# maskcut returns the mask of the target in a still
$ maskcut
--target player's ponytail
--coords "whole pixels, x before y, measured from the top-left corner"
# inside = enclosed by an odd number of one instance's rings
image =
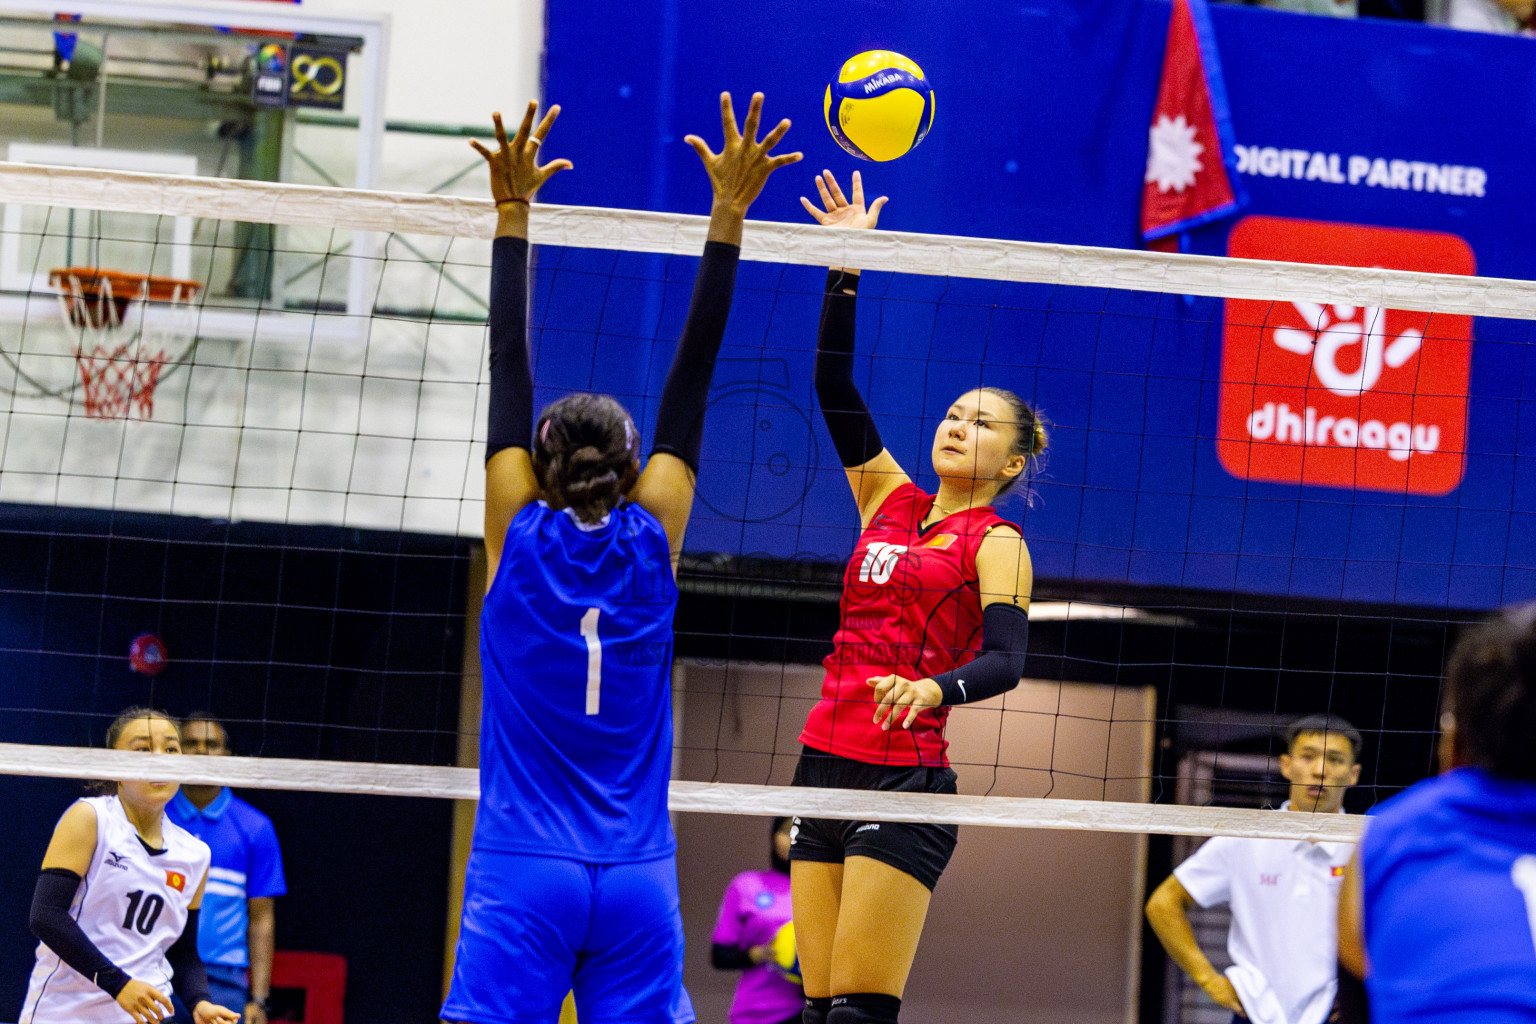
[[[583,393],[566,396],[545,409],[534,432],[533,465],[547,504],[556,509],[569,508],[581,522],[599,523],[624,497],[638,478],[638,437],[629,415],[618,402],[607,396]]]
[[[1045,424],[1039,413],[1015,393],[1002,387],[986,386],[978,390],[1001,398],[1009,407],[1013,415],[1015,433],[1009,454],[1025,456],[1026,461],[1025,470],[1004,482],[994,497],[998,497],[1007,492],[1022,480],[1028,480],[1038,467],[1040,459],[1048,446],[1049,440]]]

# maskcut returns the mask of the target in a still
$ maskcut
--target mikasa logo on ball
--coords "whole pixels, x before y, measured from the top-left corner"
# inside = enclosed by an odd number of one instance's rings
[[[1430,495],[1447,494],[1458,486],[1463,475],[1472,329],[1471,318],[1338,303],[1228,300],[1225,307],[1217,453],[1225,470],[1242,479]],[[1257,216],[1243,219],[1229,235],[1228,256],[1456,274],[1473,274],[1476,262],[1465,240],[1450,234]]]
[[[887,85],[901,81],[899,76],[892,74],[884,74],[868,80],[863,84],[863,91],[867,94]]]

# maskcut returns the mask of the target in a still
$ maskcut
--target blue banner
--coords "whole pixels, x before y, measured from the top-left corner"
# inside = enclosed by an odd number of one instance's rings
[[[1004,509],[1023,521],[1039,577],[1084,583],[1228,590],[1308,598],[1474,608],[1536,596],[1536,464],[1536,381],[1526,384],[1528,324],[1285,303],[1256,318],[1239,304],[1168,296],[869,274],[861,291],[860,378],[891,452],[928,487],[931,433],[952,398],[981,382],[1009,387],[1037,404],[1056,426],[1034,505]],[[930,4],[865,4],[843,30],[798,32],[792,26],[825,26],[825,4],[772,0],[711,18],[678,0],[640,0],[618,7],[549,0],[548,98],[566,108],[549,148],[577,165],[545,190],[548,201],[706,213],[709,187],[683,134],[718,139],[717,94],[765,91],[767,117],[795,120],[785,146],[805,150],[806,163],[775,175],[752,217],[800,222],[814,171],[856,169],[821,124],[821,90],[847,56],[879,46],[911,55],[935,86],[937,117],[925,144],[894,163],[863,166],[867,191],[892,196],[881,224],[897,229],[1136,248],[1141,184],[1170,6],[1158,0],[1055,0],[967,6],[965,18],[934,19]],[[1529,278],[1536,214],[1525,184],[1536,154],[1536,49],[1529,41],[1398,22],[1344,21],[1215,4],[1210,21],[1226,75],[1239,177],[1251,200],[1241,217],[1192,232],[1194,251]],[[851,498],[810,394],[821,275],[811,269],[745,265],[715,393],[689,550],[776,557],[844,558],[857,526]],[[686,307],[692,260],[550,252],[540,260],[538,378],[543,400],[575,387],[610,390],[647,420]]]

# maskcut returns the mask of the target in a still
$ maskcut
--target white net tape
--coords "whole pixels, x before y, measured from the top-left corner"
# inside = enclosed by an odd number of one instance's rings
[[[1363,815],[1278,813],[1272,811],[1103,801],[923,794],[673,781],[668,804],[673,811],[762,815],[782,815],[1050,829],[1356,842],[1363,830]],[[71,778],[172,778],[185,783],[217,784],[253,788],[471,800],[478,799],[478,772],[465,768],[332,761],[146,754],[137,752],[21,744],[0,744],[0,773]]]
[[[898,232],[829,232],[816,226],[753,221],[747,225],[742,254],[748,260],[813,266],[850,265],[890,272],[1282,302],[1321,302],[1481,316],[1536,319],[1536,282],[1400,271],[1274,262]],[[338,230],[484,238],[494,235],[495,211],[489,200],[8,163],[0,162],[0,203],[202,218]],[[676,781],[671,784],[671,808],[676,811],[944,822],[970,825],[1354,842],[1364,821],[1355,815],[1280,814],[1245,809],[1056,799],[905,794]],[[0,743],[0,773],[73,778],[143,777],[158,774],[188,782],[277,789],[473,800],[478,796],[477,773],[472,769],[391,764],[221,757],[152,757],[134,752]],[[536,244],[693,256],[703,248],[705,217],[539,204],[533,208],[530,235]]]
[[[1258,300],[1345,303],[1360,306],[1525,319],[1536,318],[1536,281],[1278,262],[899,232],[829,232],[815,225],[751,221],[744,236],[743,257],[750,260],[816,266],[843,265],[903,273]],[[495,210],[489,200],[0,162],[0,202],[364,231],[489,238],[495,233]],[[702,249],[707,227],[706,217],[611,209],[535,204],[529,229],[536,244],[695,256]]]

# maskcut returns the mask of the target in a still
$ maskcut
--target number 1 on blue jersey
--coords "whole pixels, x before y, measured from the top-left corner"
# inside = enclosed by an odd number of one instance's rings
[[[580,630],[588,648],[586,703],[585,713],[589,716],[599,714],[601,676],[601,662],[602,654],[601,641],[597,632],[597,625],[600,612],[599,608],[593,607],[588,609],[581,619]]]
[[[1536,855],[1523,855],[1516,859],[1511,870],[1512,881],[1521,892],[1525,899],[1529,920],[1533,935],[1533,942],[1536,942]]]

